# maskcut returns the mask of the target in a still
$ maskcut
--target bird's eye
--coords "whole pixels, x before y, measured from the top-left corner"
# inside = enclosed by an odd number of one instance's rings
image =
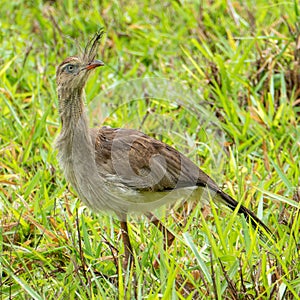
[[[72,64],[68,64],[65,68],[65,71],[69,73],[74,73],[76,70],[76,66]]]

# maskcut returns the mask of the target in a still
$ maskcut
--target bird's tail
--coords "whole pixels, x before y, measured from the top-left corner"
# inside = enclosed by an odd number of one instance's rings
[[[241,205],[238,210],[238,213],[240,213],[244,215],[247,221],[251,223],[251,225],[256,229],[257,227],[260,233],[262,232],[260,228],[262,227],[267,233],[271,234],[271,230],[251,211],[245,207]],[[230,196],[221,190],[219,189],[215,191],[217,194],[221,199],[228,207],[234,211],[239,204],[239,203]]]

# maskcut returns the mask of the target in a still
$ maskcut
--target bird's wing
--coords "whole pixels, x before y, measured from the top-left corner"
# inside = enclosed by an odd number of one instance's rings
[[[219,189],[214,181],[202,171],[189,159],[172,147],[164,143],[150,137],[136,130],[103,127],[99,129],[92,129],[91,133],[92,139],[95,145],[95,156],[96,164],[101,175],[139,191],[165,191],[177,188],[199,186],[204,186],[213,187],[213,191]]]

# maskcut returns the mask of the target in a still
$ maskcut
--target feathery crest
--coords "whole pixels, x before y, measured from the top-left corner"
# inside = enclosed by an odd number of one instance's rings
[[[92,39],[88,42],[85,48],[83,55],[83,60],[87,62],[93,61],[95,59],[100,41],[104,34],[104,29],[102,28],[100,28],[96,33]]]

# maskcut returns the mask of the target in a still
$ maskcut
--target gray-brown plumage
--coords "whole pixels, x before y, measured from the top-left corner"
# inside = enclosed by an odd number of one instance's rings
[[[100,61],[95,59],[99,42],[103,34],[101,30],[88,44],[82,56],[73,56],[66,59],[58,66],[56,75],[59,109],[62,125],[62,129],[57,141],[57,146],[59,153],[59,160],[67,179],[73,186],[81,198],[87,205],[96,210],[108,210],[116,212],[121,219],[128,213],[134,211],[145,213],[165,203],[174,201],[181,197],[185,198],[191,196],[196,197],[200,195],[198,191],[203,190],[210,191],[211,198],[220,200],[233,210],[238,206],[238,202],[221,190],[214,181],[189,159],[170,146],[135,130],[104,127],[89,129],[86,115],[84,109],[84,87],[92,69],[105,65]],[[267,227],[250,210],[240,205],[238,212],[243,214],[251,222],[254,227],[260,226],[269,231]],[[128,256],[131,249],[130,244],[125,247]],[[127,231],[127,223],[122,223],[122,228]],[[128,234],[124,240],[128,239]]]

